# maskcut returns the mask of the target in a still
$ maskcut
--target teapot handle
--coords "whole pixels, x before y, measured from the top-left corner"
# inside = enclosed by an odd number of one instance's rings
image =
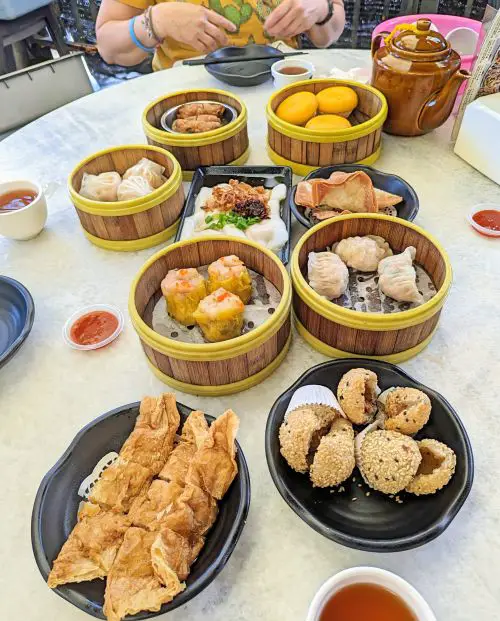
[[[382,42],[386,37],[390,35],[390,33],[388,32],[382,32],[378,34],[372,39],[371,46],[371,53],[372,59],[379,48]]]

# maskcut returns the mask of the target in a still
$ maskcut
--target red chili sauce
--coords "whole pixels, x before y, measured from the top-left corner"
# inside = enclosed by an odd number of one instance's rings
[[[93,345],[102,342],[111,336],[117,330],[119,323],[117,317],[111,313],[106,311],[92,311],[79,318],[72,326],[70,332],[70,337],[72,341],[79,345]]]
[[[7,213],[21,209],[27,206],[33,202],[37,196],[36,192],[29,190],[17,190],[6,193],[0,195],[0,214]]]
[[[500,211],[496,210],[487,209],[475,213],[472,217],[475,222],[482,227],[487,228],[493,231],[500,231]]]

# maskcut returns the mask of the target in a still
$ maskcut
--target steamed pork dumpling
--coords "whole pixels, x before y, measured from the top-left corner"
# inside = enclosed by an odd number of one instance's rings
[[[124,180],[137,176],[144,178],[153,189],[158,188],[168,180],[163,175],[165,168],[159,164],[147,158],[142,158],[138,163],[127,170],[123,176]]]
[[[80,189],[80,195],[92,200],[104,202],[114,202],[118,200],[118,189],[122,181],[120,175],[116,172],[105,172],[98,175],[84,173]]]
[[[248,271],[243,262],[236,255],[230,255],[221,258],[209,265],[208,270],[208,291],[211,293],[222,287],[226,290],[238,296],[244,304],[248,303],[252,294],[252,281]]]
[[[218,342],[228,340],[240,336],[243,325],[243,315],[245,306],[239,297],[229,292],[221,287],[200,302],[193,316],[203,333],[208,342]]]
[[[413,266],[413,261],[415,258],[416,250],[413,246],[409,246],[403,253],[385,258],[381,260],[378,267],[379,279],[379,287],[382,293],[400,302],[412,302],[418,304],[422,304],[424,300],[422,295],[418,290],[416,282],[416,272]]]
[[[161,283],[161,290],[167,302],[168,312],[175,320],[184,325],[188,326],[195,325],[196,321],[194,317],[194,312],[197,308],[199,303],[206,295],[206,284],[204,279],[195,268],[185,268],[187,269],[170,270]]]
[[[392,255],[392,251],[388,243],[382,237],[371,235],[362,237],[356,236],[343,239],[338,243],[335,249],[335,253],[350,267],[362,272],[371,272],[376,270],[380,261],[384,258]]]
[[[310,286],[320,295],[330,299],[335,299],[344,294],[347,288],[349,279],[348,269],[341,259],[336,254],[329,252],[310,252],[308,258],[308,278]]]
[[[142,197],[147,195],[153,192],[153,188],[143,176],[131,176],[121,182],[118,188],[118,201],[124,201]]]

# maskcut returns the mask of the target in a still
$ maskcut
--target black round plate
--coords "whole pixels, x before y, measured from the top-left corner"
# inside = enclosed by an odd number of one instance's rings
[[[382,172],[367,166],[357,165],[335,165],[317,169],[305,177],[304,180],[319,178],[329,178],[332,173],[338,171],[349,173],[361,170],[368,174],[377,189],[383,190],[403,197],[403,201],[395,206],[398,213],[398,217],[410,221],[414,221],[419,209],[419,201],[415,190],[403,179],[395,175]],[[305,216],[305,207],[295,204],[295,198],[297,186],[294,186],[291,196],[290,205],[292,211],[298,221],[305,227],[310,228],[315,225]]]
[[[448,527],[464,503],[471,489],[473,480],[473,454],[467,434],[457,414],[449,403],[438,393],[413,379],[397,367],[389,363],[363,359],[346,359],[323,363],[310,369],[279,397],[271,409],[266,428],[266,457],[272,478],[281,495],[298,516],[318,532],[332,540],[349,547],[372,552],[392,552],[412,549],[435,539]],[[370,489],[363,481],[357,469],[344,484],[345,491],[332,493],[330,489],[313,488],[308,476],[297,473],[290,468],[280,453],[278,434],[288,403],[297,388],[310,384],[326,385],[335,393],[340,379],[348,370],[360,367],[369,369],[377,374],[380,388],[384,390],[392,386],[414,387],[423,391],[431,398],[432,410],[429,423],[416,435],[416,439],[431,438],[441,440],[455,451],[457,458],[456,472],[448,485],[433,495],[419,497],[400,492],[401,505],[388,496]]]
[[[267,81],[271,76],[271,67],[274,62],[281,59],[283,53],[273,47],[265,45],[248,45],[243,47],[231,46],[221,48],[206,56],[206,59],[230,59],[241,58],[241,62],[235,62],[205,65],[206,70],[212,75],[221,81],[234,86],[246,87],[259,85]],[[276,57],[275,59],[261,60],[253,60],[251,59],[263,55],[271,55]]]
[[[35,312],[33,299],[30,293],[22,284],[15,280],[4,276],[0,276],[0,368],[10,360],[25,341],[32,328]]]
[[[32,514],[31,530],[33,550],[38,567],[46,581],[52,564],[75,524],[80,498],[77,493],[80,484],[104,455],[112,451],[118,452],[133,428],[139,411],[139,402],[122,406],[101,416],[82,429],[56,464],[43,479],[36,496]],[[241,447],[237,445],[238,474],[224,498],[219,504],[219,514],[213,527],[207,535],[206,543],[186,581],[186,589],[157,612],[144,612],[126,618],[135,621],[155,617],[182,606],[206,588],[222,570],[233,552],[245,524],[250,504],[250,480],[248,468]],[[54,589],[57,594],[85,612],[100,619],[105,619],[103,612],[105,580],[95,580],[91,582],[64,585]],[[178,402],[182,425],[192,410]],[[207,416],[207,421],[214,421],[213,417]]]

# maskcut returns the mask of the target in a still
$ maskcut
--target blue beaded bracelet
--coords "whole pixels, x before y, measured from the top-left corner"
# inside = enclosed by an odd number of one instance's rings
[[[143,51],[149,53],[156,51],[156,47],[152,47],[150,48],[142,44],[139,40],[135,32],[135,25],[136,17],[134,17],[129,20],[129,31],[130,37],[135,46],[139,48]]]

